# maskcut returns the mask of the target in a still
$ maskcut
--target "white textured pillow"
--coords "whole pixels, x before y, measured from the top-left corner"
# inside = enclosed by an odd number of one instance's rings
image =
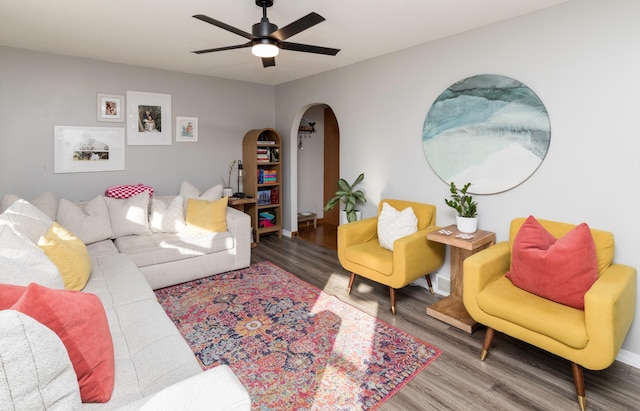
[[[173,233],[182,231],[185,227],[184,200],[182,196],[178,195],[169,201],[165,201],[158,198],[151,198],[151,212],[149,220],[149,226],[152,232],[164,232]]]
[[[408,207],[401,211],[397,210],[386,202],[382,205],[382,210],[378,218],[378,235],[380,246],[386,249],[393,251],[394,241],[400,238],[417,232],[418,221],[412,208]]]
[[[202,193],[194,186],[186,181],[182,183],[180,190],[180,194],[184,199],[184,210],[188,209],[187,208],[187,199],[192,198],[209,201],[213,201],[222,198],[223,190],[223,185],[218,185],[214,186]]]
[[[144,191],[136,195],[125,199],[118,199],[105,197],[105,201],[108,209],[113,233],[112,238],[117,238],[129,235],[145,235],[150,234],[148,223],[149,195],[149,191]]]
[[[47,287],[57,289],[64,289],[64,283],[59,271],[55,265],[45,254],[41,249],[27,240],[18,236],[10,227],[5,225],[0,227],[0,283],[26,286],[30,283],[34,282]]]
[[[87,202],[77,205],[65,199],[61,199],[58,206],[57,217],[57,222],[78,237],[87,245],[93,243],[111,238],[113,234],[108,209],[104,197],[100,195]]]
[[[58,409],[63,410],[81,410],[81,401],[77,377],[64,344],[52,330],[30,317],[14,310],[2,310],[0,314],[0,404],[14,410]]]
[[[0,216],[0,225],[9,225],[16,234],[36,244],[41,236],[45,234],[53,222],[46,214],[30,203],[23,199],[19,199],[11,204]]]
[[[30,201],[29,202],[42,211],[51,219],[55,221],[57,209],[57,201],[54,194],[50,192],[46,192],[39,195]],[[20,197],[14,194],[5,194],[0,201],[0,212],[4,212],[8,208],[16,201],[21,199]]]

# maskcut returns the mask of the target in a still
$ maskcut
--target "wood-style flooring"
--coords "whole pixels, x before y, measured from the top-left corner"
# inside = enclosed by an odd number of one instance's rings
[[[443,354],[378,409],[382,411],[443,410],[579,410],[569,362],[539,349],[499,333],[494,337],[494,343],[486,360],[481,362],[479,357],[485,330],[481,328],[473,334],[466,333],[426,315],[425,307],[441,298],[420,287],[409,286],[397,291],[397,314],[394,318],[390,313],[388,289],[361,277],[357,278],[350,296],[346,294],[349,273],[341,268],[335,250],[325,244],[319,245],[300,239],[310,237],[301,232],[301,237],[296,239],[284,237],[280,239],[275,235],[261,236],[259,245],[252,250],[252,262],[268,260],[332,295],[414,336],[443,350]],[[602,371],[585,370],[587,410],[640,410],[640,370],[616,361],[612,366]]]

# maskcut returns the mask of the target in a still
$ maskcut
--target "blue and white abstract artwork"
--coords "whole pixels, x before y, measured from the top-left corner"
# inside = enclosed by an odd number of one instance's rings
[[[422,138],[423,148],[428,162],[438,176],[448,184],[453,181],[459,186],[472,182],[468,192],[476,194],[491,194],[506,191],[520,184],[532,175],[542,163],[550,144],[550,123],[547,111],[542,102],[532,90],[517,80],[500,75],[484,74],[467,78],[450,86],[434,102],[425,119]]]

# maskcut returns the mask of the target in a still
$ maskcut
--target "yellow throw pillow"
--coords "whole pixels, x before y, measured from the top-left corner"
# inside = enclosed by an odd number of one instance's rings
[[[66,289],[78,291],[84,288],[91,274],[91,261],[85,244],[77,237],[56,222],[53,222],[49,229],[38,241],[38,245],[52,262],[56,265],[62,277]]]
[[[186,217],[186,223],[188,228],[196,231],[219,232],[223,232],[227,231],[226,216],[226,211],[228,203],[228,197],[224,197],[220,199],[213,201],[200,200],[191,198],[188,199]]]

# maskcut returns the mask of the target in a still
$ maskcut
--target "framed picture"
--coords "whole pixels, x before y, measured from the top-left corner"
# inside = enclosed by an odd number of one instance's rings
[[[124,122],[124,115],[125,111],[124,106],[124,96],[120,95],[113,95],[98,93],[97,96],[97,121],[110,122]]]
[[[177,116],[176,119],[176,142],[198,142],[198,117],[181,117]]]
[[[125,162],[125,129],[121,127],[90,127],[54,126],[54,173],[94,172],[124,170]]]
[[[152,93],[132,91],[127,91],[127,145],[172,145],[172,140],[171,95],[165,94]]]

